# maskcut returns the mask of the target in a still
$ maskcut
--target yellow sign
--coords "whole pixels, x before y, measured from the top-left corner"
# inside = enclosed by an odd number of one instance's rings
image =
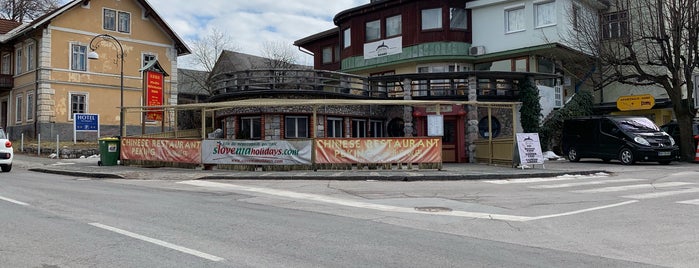
[[[620,111],[641,110],[646,110],[651,109],[655,104],[655,100],[653,96],[649,94],[643,94],[645,95],[640,95],[622,96],[617,99],[617,107]]]

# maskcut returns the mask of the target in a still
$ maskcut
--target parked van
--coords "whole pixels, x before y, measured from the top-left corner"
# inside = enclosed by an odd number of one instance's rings
[[[679,154],[679,150],[673,138],[668,134],[660,130],[658,126],[646,117],[620,116],[598,116],[596,117],[582,117],[570,119],[564,121],[561,140],[563,152],[571,162],[576,162],[583,158],[599,158],[606,162],[616,158],[624,165],[632,164],[638,161],[656,161],[662,164],[669,164],[672,160],[676,160]]]

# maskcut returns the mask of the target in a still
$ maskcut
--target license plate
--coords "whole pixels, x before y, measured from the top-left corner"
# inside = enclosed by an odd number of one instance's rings
[[[658,152],[658,156],[670,156],[671,154],[671,152]]]

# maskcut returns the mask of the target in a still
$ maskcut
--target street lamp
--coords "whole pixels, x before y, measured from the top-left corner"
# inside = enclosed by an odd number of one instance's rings
[[[91,39],[89,47],[91,51],[87,55],[88,59],[98,59],[99,55],[95,51],[99,46],[102,41],[107,41],[113,44],[120,49],[117,52],[117,58],[119,58],[121,62],[120,65],[120,119],[119,132],[120,138],[124,136],[124,71],[124,51],[122,46],[120,42],[115,37],[108,34],[99,34]],[[94,42],[99,38],[99,42]]]

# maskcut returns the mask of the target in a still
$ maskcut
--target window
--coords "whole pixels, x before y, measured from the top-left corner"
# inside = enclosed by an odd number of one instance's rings
[[[327,122],[327,124],[326,129],[327,127],[326,135],[327,137],[331,137],[340,138],[344,136],[343,133],[343,120],[342,118],[334,117],[328,117]]]
[[[488,138],[493,137],[491,138],[496,138],[499,136],[501,127],[500,123],[498,119],[494,117],[490,117],[491,121],[490,124],[492,131],[492,135],[489,131],[488,117],[484,117],[478,122],[479,133],[482,138]]]
[[[618,11],[620,12],[609,13],[602,16],[603,21],[602,26],[602,39],[610,39],[624,37],[628,36],[628,16],[626,11]]]
[[[437,8],[433,9],[426,9],[421,11],[422,17],[422,30],[439,29],[443,28],[442,27],[442,17],[441,8]]]
[[[285,116],[285,138],[308,138],[308,133],[309,133],[308,129],[309,125],[307,116]]]
[[[130,33],[130,13],[120,11],[119,14],[118,12],[119,18],[118,31],[124,33]]]
[[[541,27],[555,25],[556,21],[555,2],[548,2],[538,3],[534,5],[535,13],[535,21],[536,27]]]
[[[22,49],[20,48],[15,50],[15,74],[18,75],[22,73]]]
[[[157,59],[157,56],[153,54],[149,53],[143,53],[142,56],[142,66],[144,66],[149,62]]]
[[[351,46],[351,28],[348,28],[343,31],[343,42],[344,48],[347,48]]]
[[[126,12],[109,9],[104,9],[103,14],[103,27],[105,30],[116,31],[124,33],[130,33],[130,13]]]
[[[22,95],[17,95],[16,98],[16,122],[22,122]]]
[[[524,16],[524,7],[522,6],[517,8],[511,9],[505,11],[505,17],[506,21],[505,25],[507,34],[508,33],[526,30],[525,29]]]
[[[240,139],[244,139],[257,140],[261,139],[261,117],[257,116],[252,117],[242,117],[240,124],[240,130],[236,138]]]
[[[390,17],[386,18],[386,37],[388,37],[397,36],[402,34],[402,16],[400,15]]]
[[[365,37],[366,41],[370,41],[377,40],[381,38],[381,29],[380,20],[374,20],[376,21],[371,21],[366,23],[365,32]]]
[[[324,47],[322,50],[322,63],[325,64],[332,63],[333,61],[333,51],[332,47]]]
[[[554,103],[553,107],[555,108],[559,108],[563,107],[563,87],[559,85],[558,85],[554,87]]]
[[[6,74],[7,75],[11,74],[11,53],[5,52],[6,53],[2,53],[2,62],[0,70],[2,74]]]
[[[70,101],[69,106],[71,110],[70,111],[69,120],[73,120],[75,112],[76,113],[87,113],[87,94],[83,93],[70,93],[70,97],[69,99]]]
[[[27,93],[27,110],[26,108],[27,113],[26,115],[27,121],[29,121],[33,120],[34,116],[34,94],[32,93]]]
[[[334,62],[336,62],[340,60],[340,46],[338,45],[335,46],[334,55]]]
[[[352,119],[352,137],[355,138],[362,138],[366,137],[366,120],[360,119]]]
[[[383,123],[382,121],[374,120],[370,120],[369,130],[371,138],[372,137],[384,137],[384,132]]]
[[[34,69],[34,51],[35,46],[32,42],[32,44],[29,44],[26,48],[27,69],[27,71],[35,70]]]
[[[467,13],[465,9],[459,8],[451,8],[450,11],[450,28],[453,29],[467,29]]]
[[[581,30],[580,26],[581,20],[581,13],[580,6],[576,4],[573,4],[572,7],[572,25],[574,30],[579,31]]]
[[[76,44],[72,44],[71,47],[71,70],[83,71],[87,70],[86,66],[87,62],[87,47],[83,45]]]
[[[116,31],[116,11],[114,10],[108,9],[104,9],[103,14],[103,29],[107,30]]]

